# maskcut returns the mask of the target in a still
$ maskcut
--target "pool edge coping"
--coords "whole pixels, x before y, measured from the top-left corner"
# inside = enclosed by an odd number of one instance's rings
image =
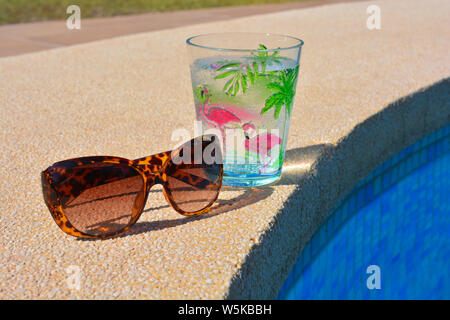
[[[382,110],[356,125],[349,134],[342,138],[332,148],[324,148],[308,172],[302,177],[297,186],[284,205],[274,217],[273,223],[261,236],[260,242],[253,246],[239,270],[232,279],[228,291],[224,294],[224,299],[275,299],[305,246],[340,201],[361,181],[379,166],[403,149],[450,122],[450,76],[386,105]]]

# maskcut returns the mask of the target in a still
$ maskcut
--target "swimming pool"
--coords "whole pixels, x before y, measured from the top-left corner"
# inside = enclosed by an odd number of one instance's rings
[[[380,166],[350,192],[331,213],[306,246],[279,292],[278,299],[450,299],[450,125],[447,125],[403,150]]]

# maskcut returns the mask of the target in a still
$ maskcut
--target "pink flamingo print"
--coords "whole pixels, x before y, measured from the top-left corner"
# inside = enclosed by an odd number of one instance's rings
[[[245,143],[245,148],[247,151],[257,153],[262,158],[263,167],[260,171],[266,168],[273,160],[270,155],[270,151],[275,147],[281,144],[282,141],[280,137],[274,134],[265,132],[260,134],[256,134],[256,128],[250,121],[242,126],[246,138]]]
[[[200,92],[201,99],[204,101],[201,107],[200,113],[203,119],[208,123],[216,127],[221,131],[222,137],[226,138],[224,134],[224,129],[225,125],[232,123],[240,123],[242,119],[233,112],[229,111],[230,107],[225,107],[218,105],[209,104],[210,100],[210,94],[207,87],[203,85],[198,89],[202,90]]]

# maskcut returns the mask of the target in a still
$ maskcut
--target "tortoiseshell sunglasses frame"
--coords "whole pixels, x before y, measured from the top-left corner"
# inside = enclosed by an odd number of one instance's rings
[[[113,237],[124,232],[137,222],[142,213],[146,203],[150,189],[156,184],[163,184],[163,195],[169,203],[179,214],[187,216],[203,214],[208,211],[217,199],[222,185],[223,173],[223,164],[219,162],[219,183],[216,196],[206,207],[201,210],[194,212],[185,212],[179,208],[170,192],[170,188],[167,187],[167,177],[166,170],[169,166],[173,150],[133,160],[112,156],[97,156],[74,158],[58,162],[54,164],[41,173],[42,186],[44,199],[47,206],[54,220],[61,230],[70,235],[82,238],[101,239]],[[132,214],[129,223],[122,229],[106,234],[94,235],[85,233],[76,229],[67,218],[64,212],[60,199],[60,195],[74,198],[70,190],[58,189],[53,182],[54,177],[65,173],[65,170],[91,164],[121,164],[132,168],[142,177],[145,190],[145,198],[140,207],[133,206]],[[191,185],[196,186],[203,185],[204,189],[210,186],[218,187],[216,184],[212,185],[208,183],[208,180],[176,170],[177,178],[182,180]],[[88,186],[88,182],[84,181],[84,186]],[[78,177],[80,180],[84,177]]]

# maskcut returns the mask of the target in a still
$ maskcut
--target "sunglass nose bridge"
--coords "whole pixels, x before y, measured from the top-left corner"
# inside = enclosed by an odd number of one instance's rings
[[[146,165],[148,169],[147,172],[154,175],[159,175],[162,169],[162,165],[154,164],[148,164]]]
[[[163,165],[151,164],[140,164],[140,167],[147,177],[147,179],[151,181],[151,185],[162,183],[161,174],[162,169]]]
[[[169,159],[170,153],[172,151],[168,151],[162,153],[134,160],[137,165],[140,166],[143,171],[149,176],[157,176],[159,179],[165,162]],[[154,182],[158,184],[158,181]]]

